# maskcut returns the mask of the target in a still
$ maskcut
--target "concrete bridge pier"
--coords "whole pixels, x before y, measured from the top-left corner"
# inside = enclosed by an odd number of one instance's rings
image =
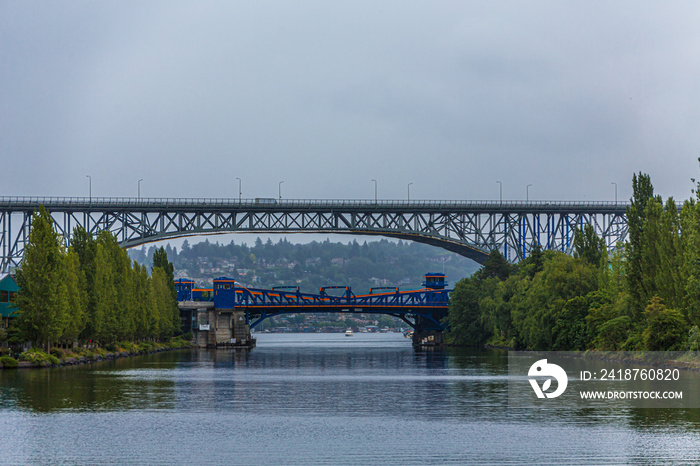
[[[214,322],[214,328],[210,330],[210,334],[209,341],[207,346],[214,347],[226,346],[239,347],[250,347],[254,346],[254,341],[251,336],[250,328],[245,321],[245,312],[233,309],[214,309],[210,311],[210,322]]]
[[[237,347],[250,348],[255,346],[255,340],[251,337],[250,328],[245,322],[245,312],[241,310],[229,309],[217,309],[213,307],[199,312],[197,318],[199,325],[193,331],[198,346],[211,348],[220,347]]]

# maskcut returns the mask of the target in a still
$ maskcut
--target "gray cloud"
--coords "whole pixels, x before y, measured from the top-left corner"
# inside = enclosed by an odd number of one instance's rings
[[[280,180],[284,198],[372,198],[376,178],[381,198],[404,198],[410,181],[412,197],[426,199],[497,199],[499,179],[504,183],[504,198],[524,199],[527,183],[533,199],[613,199],[612,181],[619,183],[620,198],[629,197],[632,172],[649,172],[660,194],[686,198],[698,168],[700,37],[696,22],[700,7],[692,3],[640,2],[587,3],[573,2],[267,2],[140,2],[0,3],[0,162],[4,176],[0,195],[87,195],[87,174],[92,175],[94,196],[134,196],[141,177],[143,196],[237,197],[237,177],[242,177],[244,197],[276,196]]]

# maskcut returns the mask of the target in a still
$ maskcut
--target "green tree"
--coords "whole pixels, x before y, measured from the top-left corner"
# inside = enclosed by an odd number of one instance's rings
[[[52,341],[56,341],[61,337],[66,324],[66,290],[63,282],[64,264],[64,254],[62,242],[59,235],[53,230],[53,220],[42,205],[32,216],[32,225],[22,264],[17,274],[17,283],[20,289],[14,302],[18,312],[17,323],[25,338],[34,344],[49,349]]]
[[[146,267],[142,266],[135,262],[133,266],[134,276],[135,307],[134,312],[134,328],[135,338],[139,340],[144,340],[153,336],[151,331],[153,324],[153,317],[152,308],[150,307],[151,299],[150,295],[151,291],[150,279]]]
[[[481,311],[479,305],[479,300],[481,296],[480,281],[478,278],[474,277],[464,278],[457,283],[451,295],[449,311],[447,318],[450,330],[447,335],[447,341],[453,344],[474,346],[477,345],[483,345],[491,336],[484,326]]]
[[[498,250],[494,249],[491,252],[488,258],[484,263],[483,267],[476,273],[477,279],[496,278],[500,280],[505,280],[512,272],[512,267],[507,260]]]
[[[574,257],[579,258],[592,265],[597,266],[599,265],[603,256],[603,252],[606,251],[606,248],[604,240],[598,237],[592,225],[587,224],[581,229],[575,229],[574,238]]]
[[[653,198],[653,188],[649,175],[640,173],[633,175],[633,194],[630,205],[627,209],[628,234],[629,240],[626,250],[626,266],[627,290],[630,296],[630,317],[633,322],[640,322],[642,318],[642,312],[648,299],[649,294],[646,288],[647,283],[645,279],[646,275],[644,268],[644,254],[647,205]]]
[[[174,284],[174,266],[168,259],[167,253],[162,247],[153,255],[153,272],[158,268],[162,269],[164,274],[165,284],[170,296],[170,298],[163,302],[163,306],[165,306],[165,312],[168,312],[171,323],[169,327],[173,332],[180,333],[181,324],[176,292]]]
[[[656,283],[656,288],[660,297],[669,307],[681,310],[685,310],[686,302],[684,285],[687,281],[683,264],[683,249],[681,233],[680,217],[677,206],[673,198],[669,198],[664,207],[660,220],[658,252],[659,256],[659,265]]]
[[[596,289],[597,283],[596,268],[562,253],[555,253],[545,263],[542,272],[535,275],[523,298],[523,302],[513,309],[513,324],[519,338],[527,349],[538,350],[552,349],[558,340],[562,346],[567,341],[583,341],[586,335],[562,337],[562,332],[584,332],[585,325],[580,321],[586,318],[579,303],[572,303],[572,307],[567,309],[567,303],[574,298],[581,297]],[[561,320],[566,321],[568,326],[575,326],[571,329],[556,325]]]
[[[112,343],[120,337],[119,316],[121,309],[116,275],[117,271],[110,249],[111,243],[110,235],[101,235],[98,241],[95,261],[96,267],[95,281],[93,290],[96,299],[96,303],[94,316],[95,338],[102,344]]]
[[[642,334],[645,349],[652,351],[681,351],[685,349],[687,343],[688,327],[687,323],[681,313],[674,309],[667,309],[658,296],[654,296],[645,310],[647,325]]]
[[[97,242],[83,227],[79,226],[74,229],[71,246],[78,256],[81,269],[85,277],[85,286],[87,298],[86,307],[86,317],[85,326],[80,335],[80,339],[84,341],[94,340],[96,337],[96,327],[97,323],[95,314],[96,312],[96,296],[94,288],[95,281],[96,267],[95,263]]]
[[[88,299],[87,294],[85,274],[81,268],[78,255],[71,246],[68,251],[65,262],[64,282],[66,287],[67,297],[68,316],[63,334],[63,340],[67,343],[72,343],[76,341],[85,328],[87,319],[87,305]]]
[[[170,337],[179,326],[179,322],[177,327],[173,324],[171,305],[172,307],[172,299],[168,285],[168,278],[165,271],[160,267],[155,267],[152,272],[151,281],[151,302],[154,325],[152,327],[152,334],[155,338],[164,339]]]

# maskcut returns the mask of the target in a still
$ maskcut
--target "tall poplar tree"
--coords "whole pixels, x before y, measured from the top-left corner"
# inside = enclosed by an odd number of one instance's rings
[[[78,254],[70,247],[65,259],[65,268],[64,281],[66,288],[67,318],[62,338],[64,342],[69,344],[76,341],[85,328],[87,320],[87,293],[85,275],[81,269]]]
[[[153,259],[153,273],[158,268],[162,269],[164,274],[165,286],[167,287],[169,298],[165,304],[166,308],[169,312],[171,323],[171,327],[174,331],[179,333],[181,327],[179,311],[177,300],[177,296],[174,284],[174,266],[168,259],[167,251],[162,247],[154,252]]]
[[[52,342],[60,338],[66,321],[65,308],[66,289],[62,281],[64,268],[63,246],[60,237],[53,229],[53,220],[44,207],[40,206],[39,211],[32,214],[32,225],[29,237],[29,241],[25,247],[24,258],[17,274],[17,283],[20,289],[17,294],[15,305],[18,312],[17,323],[25,338],[34,344],[43,346],[48,350]]]
[[[86,315],[85,326],[80,335],[80,339],[85,341],[96,339],[96,320],[95,316],[96,310],[96,296],[94,288],[96,268],[96,250],[97,244],[94,238],[82,227],[79,226],[74,229],[71,246],[78,256],[81,270],[83,271],[85,278],[85,287],[87,299],[85,311]]]
[[[114,270],[106,246],[99,242],[97,245],[95,282],[93,291],[96,299],[95,311],[93,317],[94,321],[95,337],[100,343],[107,343],[115,341],[117,329],[117,319],[116,314],[118,310],[117,291],[115,287]]]
[[[630,297],[629,304],[630,319],[637,324],[642,321],[648,295],[645,289],[645,271],[643,267],[644,232],[646,224],[647,205],[653,198],[653,188],[649,175],[640,173],[633,175],[633,194],[630,205],[627,209],[627,217],[629,236],[629,242],[625,250],[626,255],[627,288]]]

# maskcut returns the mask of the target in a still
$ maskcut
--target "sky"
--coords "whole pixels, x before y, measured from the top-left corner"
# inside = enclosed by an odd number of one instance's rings
[[[620,200],[630,199],[632,173],[649,173],[658,195],[689,198],[693,178],[700,178],[700,2],[582,1],[304,1],[76,1],[53,2],[0,0],[0,196],[88,196],[90,180],[94,197],[136,197],[141,178],[141,197],[238,198],[240,177],[242,198],[282,197],[286,199],[373,199],[376,179],[378,199],[407,199],[439,200],[498,200],[501,180],[504,199],[524,200],[529,189],[530,200],[614,200],[616,186]]]

